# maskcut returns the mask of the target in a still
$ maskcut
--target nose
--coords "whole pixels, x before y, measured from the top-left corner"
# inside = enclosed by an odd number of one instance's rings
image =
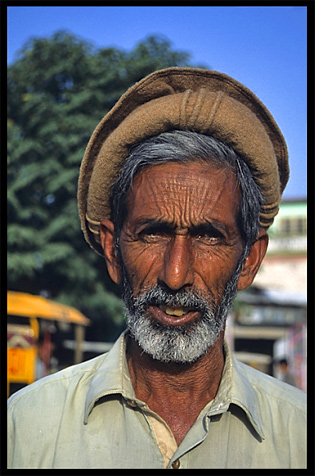
[[[191,286],[193,283],[193,251],[191,248],[191,244],[188,236],[180,235],[175,235],[169,243],[164,255],[163,266],[160,276],[160,281],[164,282],[168,287],[170,289],[176,291],[184,287]]]

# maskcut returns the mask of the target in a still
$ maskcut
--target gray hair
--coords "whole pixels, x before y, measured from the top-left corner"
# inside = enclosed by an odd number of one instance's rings
[[[240,233],[244,246],[242,261],[246,258],[252,244],[258,236],[260,211],[263,200],[259,187],[255,182],[247,164],[230,146],[210,136],[190,131],[174,130],[150,138],[132,147],[129,154],[124,163],[119,177],[113,185],[111,198],[112,220],[115,226],[115,246],[118,251],[120,234],[127,212],[127,194],[137,174],[145,168],[169,162],[175,162],[188,163],[193,161],[206,162],[220,168],[227,168],[235,174],[241,195],[238,211],[237,221]]]

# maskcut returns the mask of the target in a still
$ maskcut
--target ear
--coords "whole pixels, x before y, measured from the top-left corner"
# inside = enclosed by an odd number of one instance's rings
[[[113,222],[105,218],[100,225],[100,235],[101,243],[104,253],[107,269],[109,274],[111,278],[116,284],[120,284],[121,280],[120,266],[115,249],[114,242],[114,226]]]
[[[238,290],[245,289],[251,285],[258,271],[262,261],[266,253],[269,239],[266,230],[261,229],[258,235],[257,239],[253,244],[251,248],[250,252],[244,264],[239,278],[238,285]]]

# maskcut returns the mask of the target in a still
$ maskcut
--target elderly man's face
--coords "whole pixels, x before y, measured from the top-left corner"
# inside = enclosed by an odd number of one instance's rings
[[[159,283],[163,283],[172,291],[197,288],[206,293],[211,292],[217,299],[221,296],[225,285],[234,270],[242,251],[242,244],[237,224],[237,209],[240,197],[235,177],[231,172],[215,169],[206,164],[195,163],[188,166],[176,163],[171,163],[147,169],[135,179],[133,187],[128,196],[128,214],[122,230],[120,241],[122,258],[131,279],[134,295]],[[161,308],[151,309],[154,318],[166,325],[176,325],[183,324],[196,317],[191,312],[180,316],[166,314]]]
[[[186,362],[195,360],[215,343],[224,326],[228,308],[236,293],[238,277],[234,273],[243,251],[243,246],[237,223],[237,211],[240,195],[235,176],[229,169],[218,169],[208,164],[195,162],[189,165],[170,163],[148,168],[136,177],[127,199],[127,215],[120,237],[120,248],[125,296],[131,330],[139,344],[155,358],[166,361]],[[163,345],[165,350],[157,351]]]

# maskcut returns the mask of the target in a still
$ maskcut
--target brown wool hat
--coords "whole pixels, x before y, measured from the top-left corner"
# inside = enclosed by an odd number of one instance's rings
[[[104,255],[100,245],[99,226],[102,219],[111,217],[110,202],[111,187],[119,175],[122,164],[128,155],[131,146],[148,138],[170,130],[190,130],[212,136],[231,146],[247,163],[264,198],[264,204],[260,216],[260,225],[265,228],[269,227],[278,211],[278,206],[289,176],[288,157],[285,141],[275,121],[267,109],[253,93],[239,82],[224,74],[202,69],[173,67],[154,72],[137,83],[128,90],[97,126],[90,139],[82,162],[79,179],[78,200],[81,224],[86,240],[95,251]]]

